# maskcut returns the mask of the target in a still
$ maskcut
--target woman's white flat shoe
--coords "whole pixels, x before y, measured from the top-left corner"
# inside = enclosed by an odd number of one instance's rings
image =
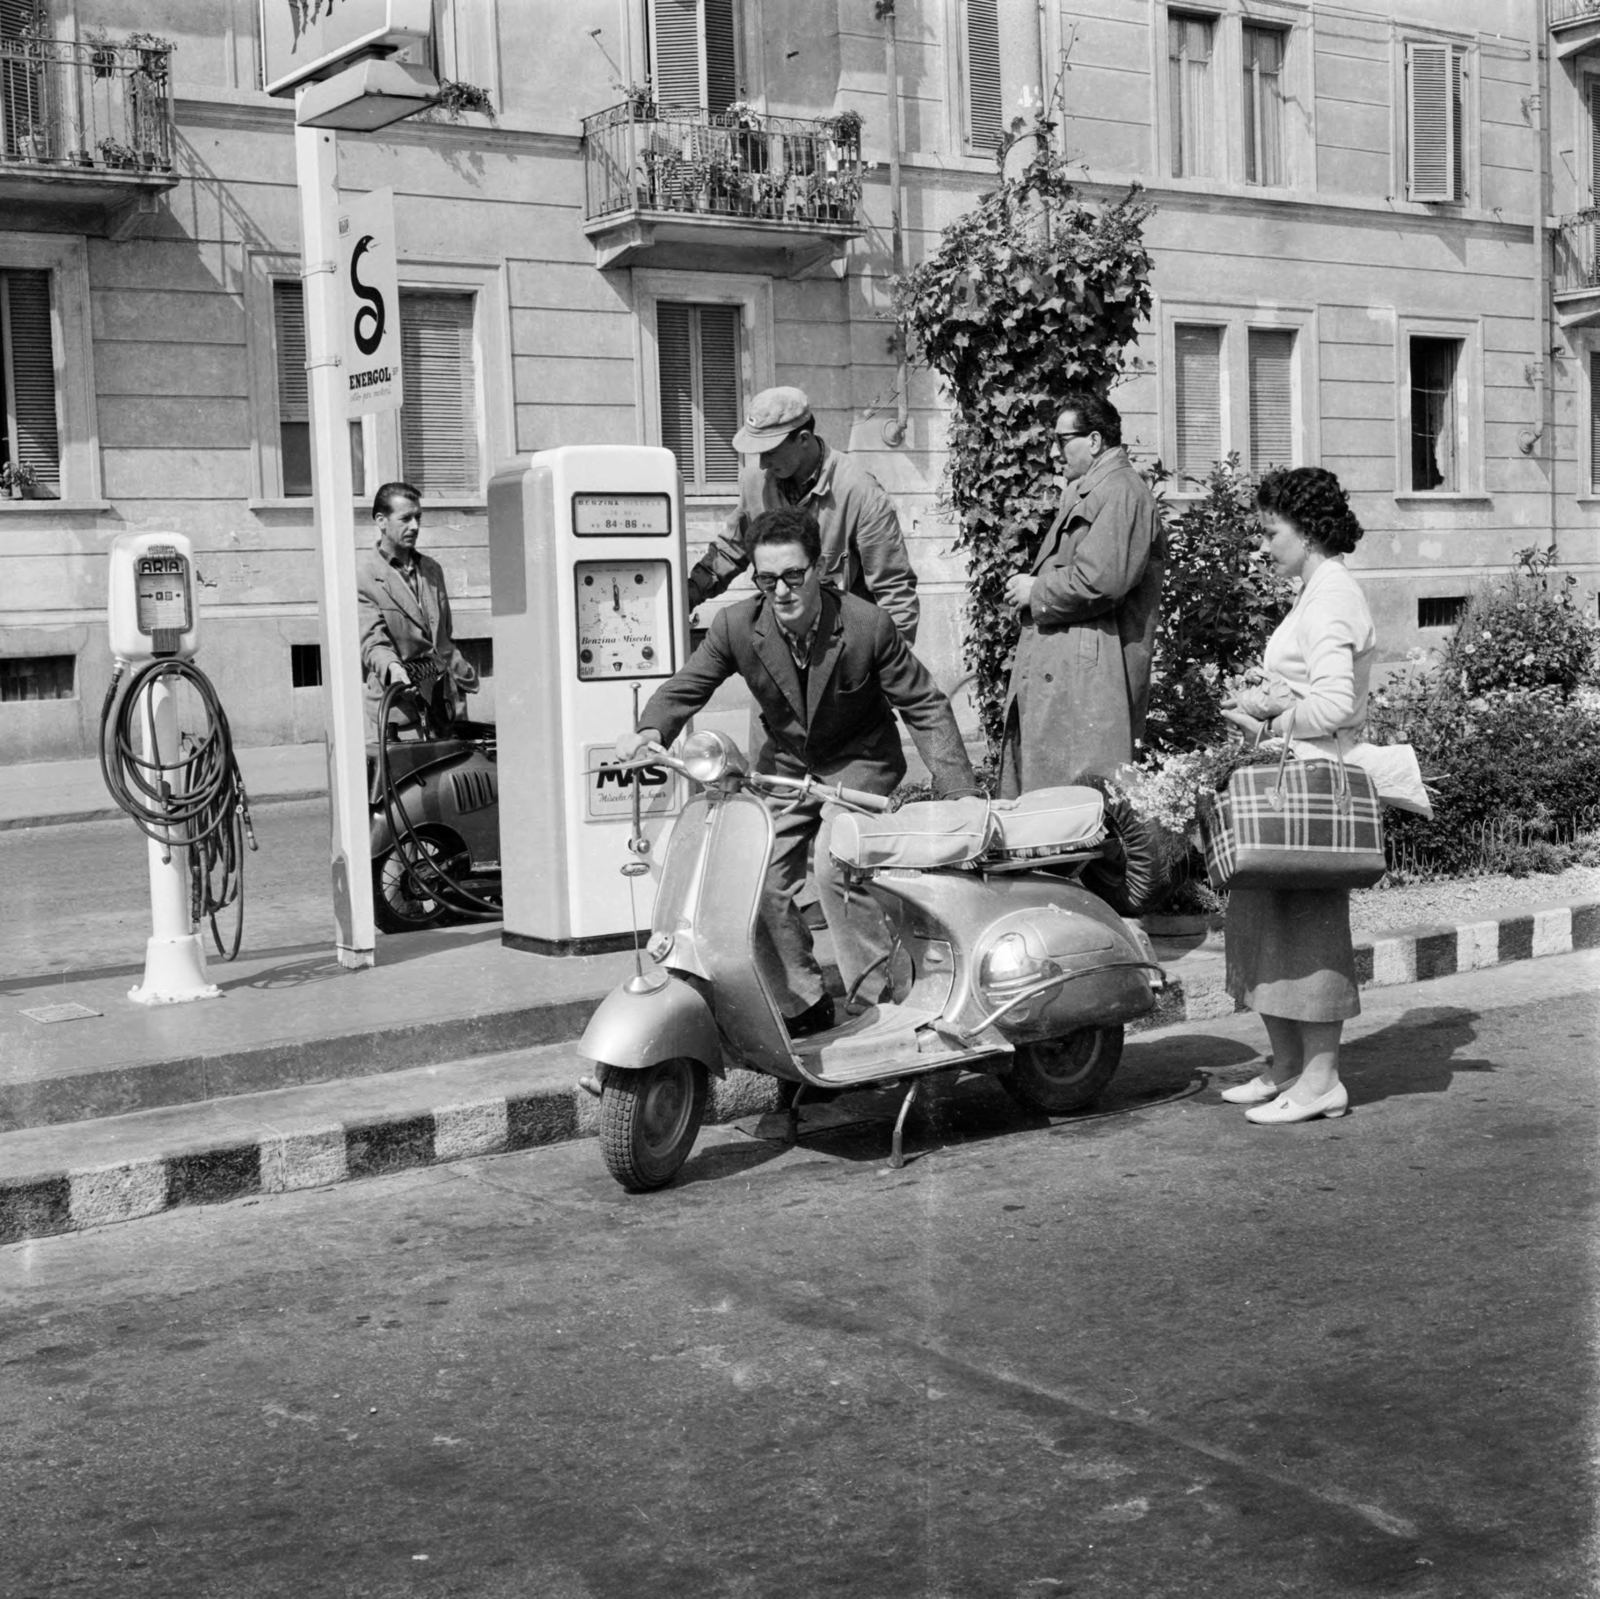
[[[1298,1103],[1284,1093],[1270,1103],[1256,1106],[1246,1111],[1247,1120],[1259,1124],[1275,1124],[1299,1122],[1320,1117],[1337,1117],[1346,1113],[1348,1106],[1348,1095],[1343,1083],[1338,1083],[1326,1093],[1308,1102]]]
[[[1254,1105],[1273,1100],[1299,1080],[1298,1075],[1279,1084],[1259,1075],[1246,1083],[1221,1091],[1220,1099],[1232,1104]]]

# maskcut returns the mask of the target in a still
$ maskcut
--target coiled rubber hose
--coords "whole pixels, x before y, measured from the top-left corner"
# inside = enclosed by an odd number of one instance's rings
[[[244,902],[244,843],[256,849],[246,790],[235,756],[228,720],[209,678],[191,661],[169,657],[149,662],[128,675],[125,664],[118,662],[101,711],[100,760],[105,785],[115,801],[147,837],[162,845],[168,861],[174,848],[188,850],[191,922],[196,928],[204,917],[218,953],[225,961],[235,959],[241,943]],[[181,733],[178,760],[171,766],[145,759],[136,732],[141,707],[153,736],[153,689],[164,680],[173,692],[187,683],[204,709],[206,724],[202,734]],[[236,906],[232,938],[225,946],[217,918],[230,904]]]
[[[377,787],[396,855],[404,872],[403,882],[412,889],[419,900],[436,900],[444,907],[474,918],[495,919],[503,914],[500,902],[487,900],[464,887],[429,848],[429,841],[417,833],[398,793],[390,770],[388,729],[392,711],[402,697],[416,692],[412,684],[391,683],[385,688],[378,712]],[[388,911],[402,921],[411,921],[420,927],[432,922],[433,911],[413,918],[391,903]]]

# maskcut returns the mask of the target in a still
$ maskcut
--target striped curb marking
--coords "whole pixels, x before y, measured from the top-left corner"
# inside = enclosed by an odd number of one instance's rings
[[[452,1104],[420,1114],[268,1134],[253,1142],[0,1184],[0,1245],[147,1216],[172,1208],[310,1188],[475,1156],[509,1152],[596,1135],[599,1104],[577,1088],[551,1088],[533,1094]],[[1375,941],[1355,947],[1358,982],[1363,986],[1394,986],[1491,966],[1600,946],[1600,903],[1571,906]],[[1239,1011],[1220,982],[1184,986],[1172,982],[1143,1026],[1215,1019]],[[726,1122],[774,1107],[774,1083],[756,1074],[742,1071],[715,1085],[706,1121]]]

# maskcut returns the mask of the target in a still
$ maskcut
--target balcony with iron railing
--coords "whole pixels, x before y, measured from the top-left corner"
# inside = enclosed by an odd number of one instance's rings
[[[1600,0],[1550,0],[1547,20],[1557,57],[1566,58],[1589,48],[1600,39]]]
[[[0,200],[48,205],[82,205],[113,209],[148,190],[173,187],[174,128],[169,47],[24,38],[0,40]]]
[[[586,233],[595,244],[599,266],[666,260],[674,252],[710,245],[742,264],[754,254],[778,252],[794,264],[841,254],[847,240],[863,231],[859,215],[862,186],[859,119],[850,113],[823,119],[785,118],[738,110],[722,113],[658,106],[646,96],[639,96],[584,119]]]
[[[1558,320],[1565,327],[1600,318],[1600,211],[1586,211],[1563,219],[1551,231],[1553,253],[1552,270],[1552,289]]]

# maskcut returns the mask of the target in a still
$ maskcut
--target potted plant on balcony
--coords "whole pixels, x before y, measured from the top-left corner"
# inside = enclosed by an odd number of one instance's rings
[[[747,172],[764,172],[768,166],[768,137],[764,130],[764,117],[757,108],[740,99],[729,104],[724,115],[728,119],[727,124],[733,131],[732,147],[736,159]]]
[[[852,109],[848,109],[819,120],[818,129],[834,148],[835,160],[859,159],[861,136],[864,123],[860,114]]]
[[[93,76],[97,80],[110,79],[116,68],[116,50],[105,28],[101,26],[84,29],[80,36],[80,44],[89,50],[88,60]]]
[[[629,84],[624,91],[624,105],[629,114],[628,120],[639,122],[655,121],[657,114],[657,109],[652,88],[648,80],[644,85]]]
[[[12,499],[29,498],[38,481],[37,470],[25,462],[8,462],[0,465],[0,488]]]
[[[493,119],[496,113],[489,92],[480,86],[465,82],[442,80],[432,109],[443,113],[450,122],[459,123],[465,112],[476,112]]]
[[[111,137],[102,137],[97,146],[103,164],[108,168],[132,170],[137,169],[138,159],[136,152],[129,146]]]
[[[29,162],[40,162],[46,158],[49,148],[48,130],[45,124],[33,121],[19,137],[19,152],[23,160]]]

